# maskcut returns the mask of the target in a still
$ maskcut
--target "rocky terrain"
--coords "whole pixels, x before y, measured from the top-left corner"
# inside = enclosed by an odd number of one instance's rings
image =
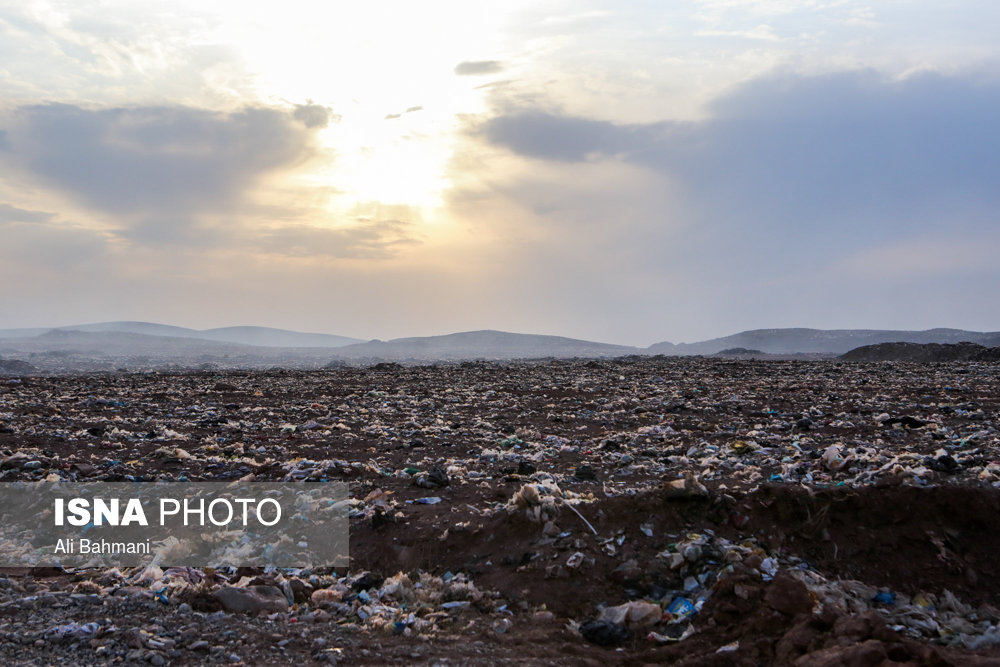
[[[351,567],[342,571],[147,567],[121,570],[9,569],[0,572],[0,660],[5,664],[422,664],[953,665],[1000,664],[1000,583],[994,576],[1000,551],[1000,382],[994,362],[968,361],[939,364],[632,357],[622,359],[352,367],[313,371],[101,373],[0,378],[0,481],[63,480],[150,481],[220,480],[349,481],[351,490]]]

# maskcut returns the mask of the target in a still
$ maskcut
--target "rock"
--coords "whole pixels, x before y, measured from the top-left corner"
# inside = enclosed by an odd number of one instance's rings
[[[263,585],[258,585],[246,588],[224,587],[213,594],[222,604],[226,611],[254,613],[265,612],[280,612],[287,611],[289,607],[285,594],[278,587]]]

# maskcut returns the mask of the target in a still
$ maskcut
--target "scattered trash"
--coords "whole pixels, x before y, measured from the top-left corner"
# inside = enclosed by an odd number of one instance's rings
[[[598,620],[614,624],[623,624],[631,630],[647,628],[660,622],[662,615],[662,610],[659,605],[653,603],[641,601],[633,601],[624,604],[603,609]]]
[[[662,633],[654,632],[650,632],[647,636],[647,638],[658,643],[671,643],[683,641],[695,633],[694,625],[689,624],[685,626],[673,626],[680,631],[669,628]]]
[[[683,620],[695,614],[696,610],[694,603],[687,598],[679,597],[673,600],[668,606],[666,610],[676,620]]]
[[[0,575],[0,600],[9,647],[53,646],[90,655],[46,656],[40,662],[261,662],[264,656],[308,655],[320,661],[377,662],[391,654],[353,655],[358,646],[319,644],[333,626],[361,636],[357,645],[374,646],[365,633],[431,661],[422,637],[493,637],[498,644],[515,644],[523,628],[561,633],[566,622],[591,644],[622,648],[627,660],[651,662],[641,652],[702,651],[697,657],[754,651],[743,632],[762,609],[775,624],[814,617],[847,620],[818,632],[822,641],[863,644],[876,630],[856,640],[835,633],[878,623],[929,650],[995,650],[1000,638],[985,545],[1000,479],[995,365],[979,363],[920,365],[650,358],[372,367],[344,366],[322,371],[101,373],[70,376],[37,375],[0,388],[0,481],[9,482],[116,480],[125,482],[230,480],[351,481],[352,566],[346,571],[151,567]],[[702,632],[724,632],[721,647],[698,640],[676,648],[665,646]],[[912,545],[912,566],[885,549],[900,537]],[[888,656],[917,663],[925,659],[901,643]],[[885,578],[871,574],[879,555],[889,555]],[[250,654],[237,641],[266,642],[265,653]],[[780,632],[756,629],[753,636],[777,645]],[[476,588],[481,581],[504,581],[504,593]],[[0,661],[17,663],[20,658],[0,647]]]
[[[583,638],[589,642],[602,646],[609,647],[617,646],[632,638],[632,634],[627,627],[623,624],[597,620],[591,620],[580,625],[579,631]]]

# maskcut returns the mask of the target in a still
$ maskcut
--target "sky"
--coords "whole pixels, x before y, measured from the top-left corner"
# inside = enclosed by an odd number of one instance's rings
[[[255,325],[383,339],[485,329],[557,335],[642,346],[661,341],[689,342],[756,328],[788,327],[1000,330],[1000,4],[993,0],[764,0],[416,2],[0,0],[0,328],[57,326],[119,320],[150,321],[196,328]]]

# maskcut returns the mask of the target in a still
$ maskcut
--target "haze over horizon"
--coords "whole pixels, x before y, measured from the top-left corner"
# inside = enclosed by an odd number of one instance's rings
[[[342,4],[234,2],[64,2],[0,2],[0,329],[125,320],[148,321],[199,329],[252,325],[380,340],[488,329],[633,345],[704,340],[760,327],[1000,331],[1000,49],[995,40],[1000,7],[994,2],[718,0],[676,2],[512,2],[494,6],[461,2]]]

